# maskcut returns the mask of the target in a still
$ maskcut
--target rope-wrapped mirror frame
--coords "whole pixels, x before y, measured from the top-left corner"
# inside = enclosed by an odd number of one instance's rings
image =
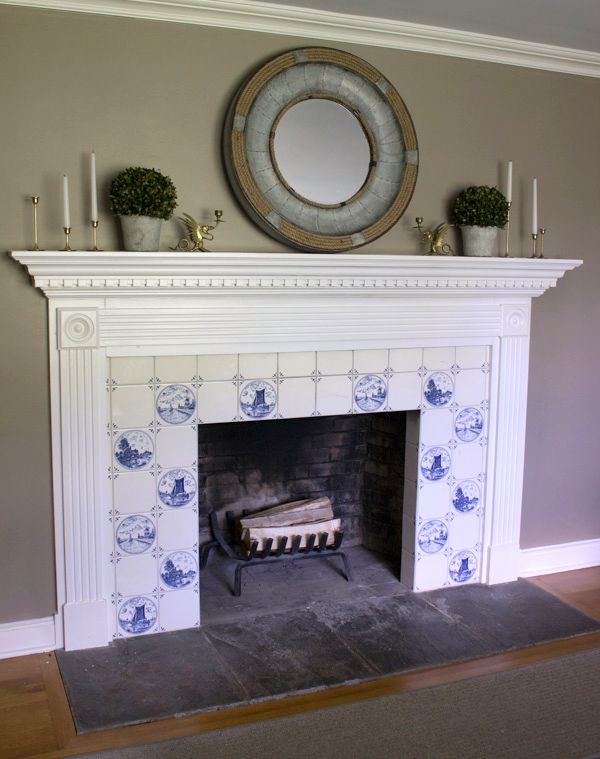
[[[252,219],[269,235],[290,246],[307,252],[342,252],[370,243],[388,231],[401,217],[411,198],[416,183],[418,164],[418,145],[412,120],[403,101],[393,86],[377,69],[358,57],[335,49],[311,47],[293,50],[276,57],[265,64],[246,81],[232,102],[225,124],[223,144],[226,170],[236,196]],[[366,180],[360,190],[346,201],[329,206],[312,202],[294,192],[281,175],[274,159],[273,148],[274,130],[282,115],[294,104],[309,98],[331,99],[350,109],[360,123],[370,144],[371,159]]]

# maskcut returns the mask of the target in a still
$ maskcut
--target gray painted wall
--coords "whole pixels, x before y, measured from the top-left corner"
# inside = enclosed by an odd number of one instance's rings
[[[600,427],[596,388],[600,365],[598,346],[600,266],[596,231],[600,209],[599,160],[600,80],[375,48],[336,44],[376,65],[397,87],[413,116],[422,152],[417,190],[404,218],[386,235],[365,251],[416,253],[418,240],[411,227],[417,214],[432,222],[446,218],[451,197],[466,184],[498,184],[504,160],[514,160],[513,251],[529,255],[529,180],[536,174],[540,185],[540,223],[548,227],[546,251],[549,256],[585,259],[584,265],[533,305],[533,338],[522,539],[523,548],[600,537]],[[41,246],[50,249],[62,246],[60,177],[70,174],[74,248],[89,246],[87,170],[90,149],[96,149],[101,195],[100,243],[105,250],[120,248],[116,223],[108,211],[107,188],[112,176],[127,165],[155,166],[171,176],[179,191],[179,212],[212,215],[212,208],[224,208],[226,223],[220,228],[212,249],[260,251],[281,249],[246,218],[232,197],[220,161],[220,131],[227,105],[245,75],[268,56],[315,41],[244,32],[0,6],[0,71],[2,115],[0,122],[0,250],[22,249],[31,245],[31,194],[40,194]],[[47,616],[54,611],[53,550],[46,302],[29,284],[26,273],[3,253],[0,257],[0,392],[0,477],[3,484],[0,511],[0,622]],[[175,243],[179,230],[172,220],[163,231],[162,247]]]

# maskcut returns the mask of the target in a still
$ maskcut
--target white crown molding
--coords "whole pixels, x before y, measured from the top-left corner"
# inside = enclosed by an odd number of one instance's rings
[[[338,13],[246,0],[71,0],[0,0],[1,4],[199,25],[268,33],[338,42],[367,45],[469,59],[592,77],[600,77],[600,53],[438,27],[365,16]]]
[[[600,538],[561,544],[542,546],[521,550],[521,567],[520,576],[528,577],[600,566]]]
[[[50,651],[56,649],[55,622],[53,617],[29,620],[0,624],[0,659]]]
[[[427,291],[430,295],[467,292],[495,297],[526,293],[527,297],[537,297],[554,285],[565,273],[581,265],[582,261],[569,259],[486,258],[353,254],[204,253],[197,256],[186,253],[71,252],[53,251],[38,252],[14,251],[11,256],[27,267],[36,285],[48,296],[97,298],[101,296],[122,296],[126,293],[160,296],[174,293],[193,296],[203,292],[290,292],[352,294],[359,292],[389,293]]]

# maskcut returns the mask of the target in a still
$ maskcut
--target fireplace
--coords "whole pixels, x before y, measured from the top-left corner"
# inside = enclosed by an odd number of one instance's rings
[[[580,261],[440,258],[415,256],[267,254],[168,254],[21,252],[12,255],[27,267],[49,299],[55,519],[58,589],[57,638],[69,649],[104,645],[112,638],[199,625],[197,549],[199,540],[198,426],[214,424],[268,424],[275,419],[358,416],[407,412],[401,570],[403,582],[417,591],[466,582],[497,583],[517,578],[527,385],[530,302]]]

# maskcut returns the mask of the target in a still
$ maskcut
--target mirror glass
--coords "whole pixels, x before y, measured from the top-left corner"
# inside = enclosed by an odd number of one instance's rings
[[[317,98],[304,100],[290,107],[284,114],[277,125],[273,141],[273,156],[281,176],[290,188],[305,199],[314,203],[332,205],[347,201],[360,190],[368,176],[371,154],[368,140],[358,120],[351,111],[339,103],[328,99]]]

